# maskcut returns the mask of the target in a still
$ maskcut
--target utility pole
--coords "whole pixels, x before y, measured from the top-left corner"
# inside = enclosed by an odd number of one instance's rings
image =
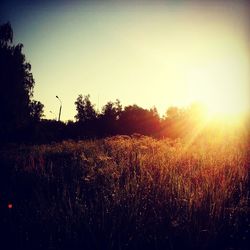
[[[60,121],[61,113],[62,107],[62,103],[59,97],[57,96],[55,97],[59,100],[60,104],[59,112],[58,121]]]

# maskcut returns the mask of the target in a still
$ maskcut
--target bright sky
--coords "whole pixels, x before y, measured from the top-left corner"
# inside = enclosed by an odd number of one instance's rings
[[[46,1],[28,5],[27,1],[22,3],[6,2],[4,6],[4,17],[1,22],[9,20],[13,26],[15,41],[24,43],[24,52],[27,59],[32,65],[32,72],[36,82],[34,93],[34,97],[45,105],[45,112],[46,118],[56,118],[59,108],[59,102],[55,96],[59,96],[63,103],[62,114],[62,120],[74,119],[76,112],[74,102],[79,94],[90,94],[92,102],[100,109],[108,101],[114,101],[117,97],[124,106],[131,104],[136,104],[145,108],[156,106],[160,114],[164,114],[168,106],[186,106],[195,101],[203,102],[213,112],[240,112],[250,108],[250,87],[249,18],[246,6],[238,0],[235,4],[229,1],[210,1],[210,3],[197,4],[197,2],[177,1],[168,1],[164,4],[154,1],[149,3],[133,4],[116,3],[105,1],[99,2],[63,1],[64,4],[50,4]]]

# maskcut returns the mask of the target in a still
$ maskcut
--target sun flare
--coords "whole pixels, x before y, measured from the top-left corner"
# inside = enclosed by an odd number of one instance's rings
[[[239,60],[229,61],[222,58],[220,62],[215,63],[211,63],[202,68],[195,68],[190,72],[188,82],[189,80],[189,95],[191,100],[195,100],[203,104],[206,110],[207,114],[210,118],[225,118],[240,117],[250,112],[249,94],[248,96],[249,90],[247,62],[242,57],[240,61],[239,55],[234,57]]]

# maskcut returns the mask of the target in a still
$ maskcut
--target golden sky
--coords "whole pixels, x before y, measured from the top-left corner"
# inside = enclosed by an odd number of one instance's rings
[[[66,4],[62,6],[52,5],[40,6],[30,6],[27,13],[27,8],[21,7],[11,22],[14,30],[15,40],[24,44],[24,50],[27,60],[32,64],[32,70],[36,83],[35,90],[35,99],[40,100],[45,106],[45,114],[47,118],[53,118],[58,115],[59,103],[55,96],[59,96],[63,103],[62,116],[63,120],[73,119],[76,112],[74,102],[79,94],[90,94],[92,102],[100,109],[108,101],[114,101],[118,97],[123,105],[136,104],[145,108],[156,106],[161,115],[165,113],[166,109],[170,106],[186,106],[193,102],[198,101],[204,103],[211,112],[218,113],[224,112],[231,113],[244,111],[250,108],[249,35],[249,17],[245,5],[239,1],[212,1],[208,4],[205,0],[202,5],[195,2],[175,1],[140,3],[116,4],[108,2],[76,2],[72,5]]]

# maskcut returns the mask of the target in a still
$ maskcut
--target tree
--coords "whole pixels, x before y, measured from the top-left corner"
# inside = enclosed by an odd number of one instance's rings
[[[173,120],[173,119],[177,119],[181,117],[183,113],[183,110],[179,109],[181,108],[175,107],[169,107],[166,112],[166,118]]]
[[[158,133],[160,122],[159,116],[157,111],[156,108],[154,108],[150,110],[144,109],[136,105],[131,105],[133,106],[126,106],[122,112],[119,120],[121,131],[122,133],[127,134],[138,133],[146,135],[155,135]]]
[[[23,45],[21,44],[13,45],[13,31],[9,22],[0,26],[0,89],[1,87],[0,96],[0,136],[6,136],[6,134],[12,134],[19,129],[25,127],[29,122],[33,112],[31,108],[35,103],[31,104],[31,99],[33,96],[33,90],[35,82],[31,70],[31,65],[26,60],[25,56],[22,52]],[[41,110],[43,106],[39,105]]]
[[[182,108],[183,109],[176,107],[169,107],[163,120],[162,121],[162,136],[165,136],[173,138],[193,136],[193,135],[198,133],[205,124],[204,125],[206,111],[204,106],[199,103],[193,103],[188,107],[184,109]]]
[[[43,112],[44,106],[40,101],[36,101],[34,100],[30,102],[30,113],[32,120],[37,122],[41,120],[41,119],[44,115]]]
[[[113,102],[109,101],[102,109],[102,113],[99,118],[100,127],[104,134],[107,135],[117,134],[118,125],[118,121],[120,118],[122,111],[122,106],[119,100],[117,98],[115,102]]]
[[[120,117],[122,110],[122,105],[121,105],[119,100],[117,98],[115,103],[110,101],[102,108],[102,116],[107,120],[113,121],[117,121]]]
[[[76,107],[77,113],[75,116],[75,117],[78,122],[82,122],[91,121],[95,120],[97,116],[97,114],[95,110],[94,106],[91,102],[90,99],[90,95],[85,95],[84,97],[81,95],[79,95],[75,103]]]
[[[1,47],[3,44],[12,43],[13,39],[13,31],[9,22],[7,23],[6,23],[0,26],[0,41]]]
[[[169,107],[166,112],[166,114],[163,119],[161,123],[161,136],[165,137],[166,136],[172,138],[174,138],[183,137],[183,136],[186,132],[186,114],[185,110],[177,107]]]

